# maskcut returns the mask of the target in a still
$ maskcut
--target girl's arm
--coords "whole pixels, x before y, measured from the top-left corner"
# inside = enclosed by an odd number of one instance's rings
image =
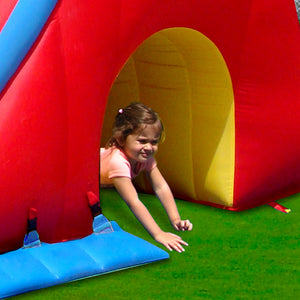
[[[171,251],[173,249],[179,252],[185,251],[182,245],[188,245],[180,237],[174,234],[162,231],[154,220],[149,212],[142,202],[139,200],[138,195],[134,187],[130,178],[124,177],[117,177],[113,179],[113,183],[115,187],[130,209],[145,228],[154,239],[158,242],[162,244]]]
[[[170,221],[173,226],[176,230],[191,230],[193,226],[189,220],[181,220],[173,195],[167,183],[157,167],[153,168],[148,174],[154,191],[165,209],[168,215]]]

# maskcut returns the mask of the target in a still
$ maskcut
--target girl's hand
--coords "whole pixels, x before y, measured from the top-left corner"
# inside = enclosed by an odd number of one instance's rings
[[[193,226],[193,224],[188,220],[182,220],[178,219],[174,221],[173,220],[172,224],[175,229],[179,231],[187,231],[185,230],[189,231],[192,230]]]
[[[172,233],[162,231],[154,237],[156,241],[160,243],[165,246],[168,250],[172,251],[173,249],[178,252],[180,253],[186,250],[181,246],[183,245],[187,246],[189,245],[178,236]]]

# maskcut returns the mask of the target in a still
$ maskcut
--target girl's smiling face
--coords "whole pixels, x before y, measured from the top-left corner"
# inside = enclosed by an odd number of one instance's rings
[[[147,125],[136,133],[128,135],[125,141],[122,146],[124,152],[131,162],[141,162],[139,163],[145,162],[151,157],[155,154],[158,149],[158,144],[160,140],[161,135],[161,131],[159,127],[155,124],[151,125]]]

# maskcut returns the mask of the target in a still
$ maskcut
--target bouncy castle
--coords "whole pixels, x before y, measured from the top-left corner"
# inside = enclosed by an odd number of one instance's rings
[[[109,135],[112,120],[118,109],[134,101],[140,101],[158,111],[166,128],[166,141],[161,145],[157,157],[158,163],[175,196],[182,199],[236,211],[252,208],[300,192],[300,125],[299,121],[300,103],[300,32],[294,0],[225,0],[219,1],[199,0],[115,0],[111,1],[73,0],[1,0],[0,5],[0,176],[0,253],[20,248],[27,229],[28,212],[36,211],[38,215],[38,229],[41,240],[52,243],[77,239],[91,234],[93,221],[87,197],[88,193],[99,196],[99,148]],[[147,191],[151,192],[141,177],[138,184]]]

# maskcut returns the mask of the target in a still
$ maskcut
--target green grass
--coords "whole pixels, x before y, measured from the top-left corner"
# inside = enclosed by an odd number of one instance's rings
[[[266,205],[242,212],[232,212],[210,207],[177,200],[177,204],[182,217],[190,219],[194,225],[194,229],[190,232],[183,232],[179,234],[190,244],[183,253],[170,252],[170,259],[138,267],[28,293],[13,298],[22,299],[173,299],[300,299],[300,243],[299,239],[300,201],[300,193],[291,197],[278,201],[293,210],[290,214],[283,214]],[[101,190],[101,204],[105,215],[111,220],[115,220],[123,229],[160,247],[148,234],[132,214],[114,190]],[[152,195],[139,195],[161,227],[165,230],[173,232],[166,215],[158,200]]]

